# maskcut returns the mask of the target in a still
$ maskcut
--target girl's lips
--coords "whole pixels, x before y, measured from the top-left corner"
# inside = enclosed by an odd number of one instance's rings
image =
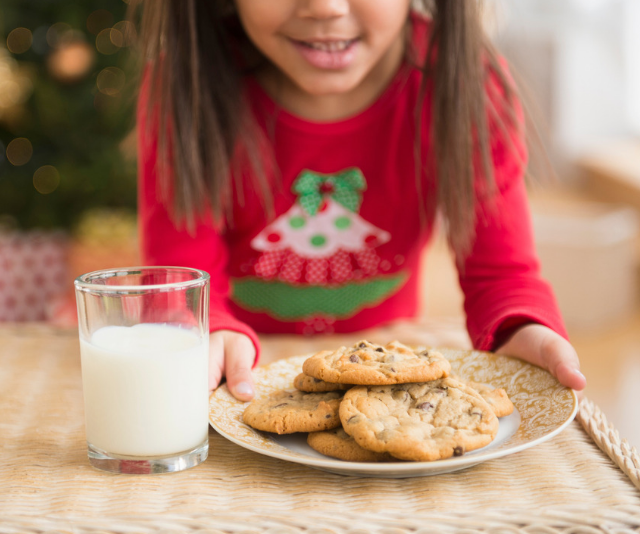
[[[320,69],[333,70],[343,69],[347,67],[355,60],[357,47],[359,42],[358,38],[353,40],[329,42],[307,43],[302,41],[292,40],[291,41],[295,47],[306,61],[313,66]]]

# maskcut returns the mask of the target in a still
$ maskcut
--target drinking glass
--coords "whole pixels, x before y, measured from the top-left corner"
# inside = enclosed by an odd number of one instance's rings
[[[86,433],[89,462],[97,468],[118,473],[157,473],[179,471],[195,466],[206,459],[208,452],[208,327],[209,275],[204,271],[180,267],[136,267],[95,271],[79,277],[74,281],[78,311]]]

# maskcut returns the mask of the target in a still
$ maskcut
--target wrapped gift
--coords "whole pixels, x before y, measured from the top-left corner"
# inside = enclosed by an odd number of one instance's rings
[[[53,305],[68,288],[68,253],[69,239],[63,231],[2,231],[0,237],[0,321],[41,321],[47,319]]]

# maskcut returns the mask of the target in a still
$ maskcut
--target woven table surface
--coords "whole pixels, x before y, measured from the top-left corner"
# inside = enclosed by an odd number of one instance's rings
[[[393,533],[416,532],[640,532],[640,460],[636,451],[621,439],[597,407],[585,399],[581,403],[578,419],[552,439],[527,450],[451,474],[403,479],[362,478],[337,475],[261,455],[235,445],[211,430],[209,459],[198,467],[179,473],[153,476],[115,475],[96,470],[88,464],[85,439],[78,333],[36,325],[9,325],[0,327],[0,532],[230,532],[308,533],[375,532]],[[432,344],[464,345],[466,341],[459,324],[408,325],[404,331],[379,330],[368,335],[371,339],[388,336]],[[263,362],[310,351],[314,342],[289,336],[265,336]],[[345,341],[336,337],[330,343]]]

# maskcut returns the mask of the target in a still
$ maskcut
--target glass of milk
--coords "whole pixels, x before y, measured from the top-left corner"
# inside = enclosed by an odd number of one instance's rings
[[[195,466],[206,459],[208,452],[208,329],[209,275],[204,271],[180,267],[137,267],[97,271],[80,276],[75,282],[78,311],[86,432],[89,462],[97,468],[117,473],[158,473],[179,471]]]

